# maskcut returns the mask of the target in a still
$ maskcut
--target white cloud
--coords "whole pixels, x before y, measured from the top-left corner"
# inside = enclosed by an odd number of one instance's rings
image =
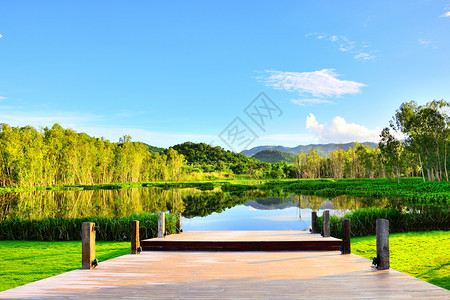
[[[437,48],[436,43],[437,42],[424,40],[419,38],[418,43],[426,48],[433,48],[433,49]]]
[[[2,36],[4,35],[0,34],[0,38],[4,37]]]
[[[354,54],[354,58],[360,60],[364,61],[375,60],[376,56],[368,49],[368,45],[364,43],[360,43],[351,40],[344,36],[340,35],[332,35],[321,33],[314,32],[316,33],[311,33],[306,35],[307,38],[311,36],[315,37],[320,40],[326,40],[330,42],[340,51],[349,53]]]
[[[8,98],[0,96],[0,100],[4,100]]]
[[[367,53],[362,52],[357,54],[353,57],[356,59],[363,60],[372,60],[376,57],[372,55]]]
[[[298,92],[300,96],[307,95],[311,95],[315,97],[340,97],[347,94],[356,94],[361,92],[361,88],[367,85],[357,82],[338,79],[339,74],[335,73],[333,69],[322,69],[324,70],[309,72],[289,72],[266,70],[265,72],[269,75],[262,78],[262,81],[268,86],[281,90]]]
[[[321,104],[326,103],[330,104],[335,102],[329,100],[316,98],[302,98],[300,99],[293,99],[290,101],[294,104],[301,106],[305,106],[315,104]]]
[[[450,11],[447,11],[447,12],[440,16],[441,17],[450,17]]]
[[[325,124],[319,124],[314,115],[310,113],[306,120],[306,128],[312,130],[319,141],[327,143],[337,143],[360,142],[378,142],[381,129],[378,128],[371,130],[361,125],[353,123],[347,123],[344,118],[338,116],[334,117],[329,125]]]

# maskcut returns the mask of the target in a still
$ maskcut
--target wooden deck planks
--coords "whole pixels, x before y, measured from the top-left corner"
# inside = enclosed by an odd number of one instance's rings
[[[394,270],[377,271],[370,268],[370,261],[353,254],[345,255],[329,252],[144,252],[139,255],[127,255],[103,262],[94,270],[76,270],[0,293],[1,299],[49,298],[117,299],[122,298],[240,298],[285,298],[308,299],[328,298],[343,299],[354,298],[373,299],[388,298],[449,299],[450,292]]]
[[[0,299],[49,299],[72,298],[92,299],[203,298],[244,298],[347,299],[351,298],[368,299],[393,298],[402,299],[450,299],[450,292],[394,270],[378,271],[370,268],[370,261],[353,254],[343,256],[337,251],[318,252],[308,251],[274,252],[156,252],[149,251],[136,255],[126,255],[100,263],[98,267],[92,270],[76,270],[19,287],[0,293]],[[244,232],[194,232],[165,237],[166,241],[211,241],[213,238],[218,241],[285,241],[338,240],[294,231],[280,232]]]

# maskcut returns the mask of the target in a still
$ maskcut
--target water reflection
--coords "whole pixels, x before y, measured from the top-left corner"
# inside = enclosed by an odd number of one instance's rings
[[[45,218],[72,218],[96,216],[115,217],[123,217],[135,213],[139,213],[148,212],[153,213],[161,211],[184,212],[183,196],[187,193],[193,192],[191,189],[174,189],[170,190],[141,188],[139,189],[107,190],[85,191],[38,191],[32,192],[10,193],[0,195],[0,220],[15,218],[34,220]]]
[[[278,190],[254,190],[235,192],[223,192],[219,189],[208,191],[201,191],[193,188],[175,189],[145,188],[134,189],[82,191],[42,191],[0,194],[0,221],[13,218],[32,220],[47,218],[72,218],[96,216],[113,217],[119,218],[135,213],[166,211],[183,213],[184,218],[183,222],[185,230],[229,230],[296,229],[305,230],[310,226],[310,211],[319,211],[319,216],[324,209],[330,209],[332,214],[340,216],[351,210],[368,207],[393,207],[401,209],[417,209],[404,206],[401,202],[394,199],[371,199],[349,196],[340,196],[332,198],[327,198],[310,195],[296,195],[288,191]]]

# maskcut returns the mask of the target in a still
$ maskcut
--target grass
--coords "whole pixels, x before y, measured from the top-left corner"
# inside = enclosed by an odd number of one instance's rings
[[[0,241],[0,291],[9,289],[32,282],[76,269],[81,268],[81,241],[42,242],[32,241]],[[108,259],[130,253],[130,242],[106,242],[96,241],[96,256],[100,263]]]
[[[426,232],[391,233],[389,242],[390,246],[390,266],[394,269],[433,284],[444,288],[450,290],[450,231],[429,231]],[[376,240],[375,236],[352,238],[351,245],[353,253],[372,260],[376,255]]]

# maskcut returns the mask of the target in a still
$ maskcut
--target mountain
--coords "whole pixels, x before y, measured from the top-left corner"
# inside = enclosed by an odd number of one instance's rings
[[[295,155],[293,154],[277,150],[264,150],[259,152],[252,156],[252,157],[264,162],[273,163],[275,163],[281,161],[285,161],[289,163],[293,163],[295,160]]]
[[[240,152],[248,156],[253,156],[259,152],[267,150],[275,150],[293,154],[297,154],[302,152],[307,153],[313,149],[317,151],[320,156],[325,157],[329,157],[329,153],[333,151],[337,148],[343,149],[345,151],[354,145],[352,141],[351,143],[339,144],[334,143],[326,144],[320,144],[300,145],[296,147],[272,146],[259,146],[251,148],[251,149]],[[359,143],[363,145],[368,145],[374,148],[378,147],[376,143],[369,142]]]

